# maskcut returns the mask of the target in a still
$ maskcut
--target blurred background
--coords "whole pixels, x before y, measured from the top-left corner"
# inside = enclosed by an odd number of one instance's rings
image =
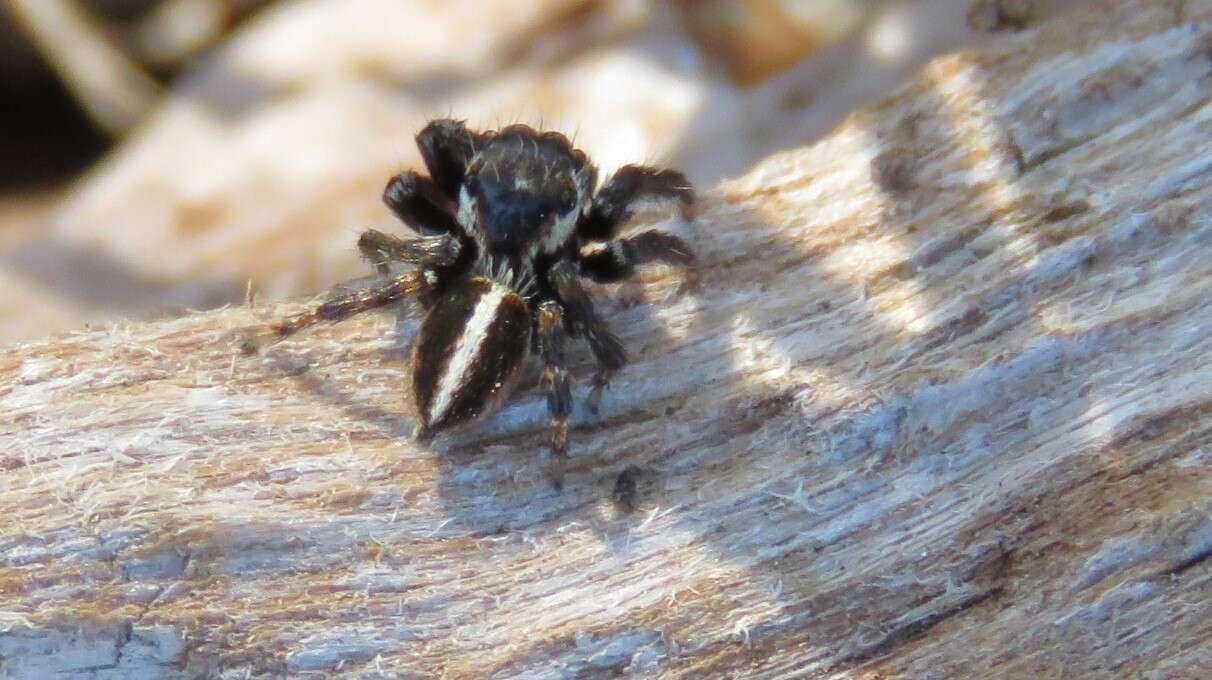
[[[702,188],[739,174],[771,152],[806,145],[826,133],[850,111],[886,93],[932,57],[1002,32],[1027,30],[1075,0],[0,0],[0,329],[0,344],[131,318],[161,316],[245,301],[250,292],[262,300],[315,293],[338,282],[369,273],[353,245],[360,230],[370,227],[404,233],[378,201],[389,176],[420,163],[411,137],[430,117],[455,116],[480,129],[521,121],[565,131],[606,171],[632,161],[678,166]]]

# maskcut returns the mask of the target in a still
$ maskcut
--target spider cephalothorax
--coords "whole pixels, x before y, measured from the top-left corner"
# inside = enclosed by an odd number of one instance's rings
[[[596,194],[597,168],[561,134],[515,125],[498,131],[473,132],[457,120],[433,120],[416,137],[429,177],[409,171],[393,177],[385,189],[383,200],[420,237],[404,240],[371,229],[362,234],[358,246],[385,278],[373,288],[334,296],[311,311],[274,325],[280,338],[321,321],[336,321],[408,298],[416,298],[427,312],[412,351],[412,388],[421,439],[470,423],[494,410],[508,395],[530,350],[539,352],[553,421],[552,448],[561,456],[567,447],[567,422],[572,410],[570,379],[564,365],[565,337],[584,337],[599,365],[589,398],[593,409],[610,377],[627,361],[622,346],[594,311],[593,301],[580,283],[581,276],[599,282],[618,281],[632,274],[637,264],[656,261],[690,267],[695,259],[684,241],[672,235],[650,230],[614,241],[616,234],[632,214],[632,205],[641,199],[668,197],[690,206],[693,192],[682,173],[633,165],[622,167]],[[393,261],[415,265],[413,269],[394,276],[388,266]],[[585,245],[606,242],[606,246],[586,250]]]

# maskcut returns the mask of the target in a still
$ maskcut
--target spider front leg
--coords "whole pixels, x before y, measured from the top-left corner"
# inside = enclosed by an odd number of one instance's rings
[[[558,302],[546,301],[540,305],[537,316],[538,342],[543,365],[542,381],[547,387],[547,402],[551,420],[551,445],[560,469],[557,477],[562,476],[562,468],[567,457],[568,433],[568,422],[572,412],[572,400],[571,383],[565,363],[564,348],[566,338],[563,314]]]
[[[420,175],[413,171],[404,171],[393,177],[386,186],[382,195],[382,200],[399,219],[415,231],[422,234],[438,234],[457,233],[458,227],[455,217],[456,208],[455,201],[446,194],[433,179]]]
[[[579,281],[573,264],[565,259],[553,267],[548,274],[549,280],[563,302],[565,312],[572,328],[584,336],[599,365],[599,369],[592,380],[592,389],[585,405],[593,412],[597,412],[603,392],[613,374],[626,363],[626,354],[621,343],[594,311],[592,299]]]
[[[360,313],[380,308],[395,303],[404,299],[421,295],[430,287],[423,271],[411,271],[394,278],[381,282],[370,288],[336,294],[309,311],[280,321],[271,326],[276,339],[282,339],[320,322],[339,322]]]
[[[688,245],[680,237],[657,231],[647,231],[627,238],[612,242],[603,249],[580,254],[580,274],[599,283],[610,283],[620,281],[634,274],[636,266],[657,262],[678,266],[684,269],[685,282],[682,288],[695,286],[698,279],[698,273],[694,266],[697,260]]]
[[[416,142],[434,183],[452,202],[457,200],[467,166],[475,155],[477,147],[482,147],[488,134],[473,132],[466,127],[463,121],[451,119],[438,119],[431,122],[416,135]]]
[[[628,165],[618,170],[595,196],[591,208],[578,226],[578,235],[585,240],[602,241],[611,239],[633,214],[633,204],[647,198],[673,198],[680,201],[684,213],[688,211],[694,200],[693,190],[687,178],[680,172],[635,165]]]
[[[374,263],[379,273],[386,277],[390,276],[389,262],[394,261],[420,265],[426,267],[446,267],[456,262],[461,251],[461,242],[450,234],[425,237],[418,239],[403,239],[371,229],[364,232],[359,238],[358,247],[364,257]]]

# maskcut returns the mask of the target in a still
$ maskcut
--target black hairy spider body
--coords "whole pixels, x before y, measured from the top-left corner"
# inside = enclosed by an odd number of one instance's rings
[[[496,131],[473,132],[460,121],[444,119],[431,122],[416,136],[429,176],[408,171],[391,178],[383,194],[384,203],[418,236],[404,240],[372,229],[363,233],[358,244],[362,254],[376,266],[384,280],[367,290],[335,295],[308,312],[276,323],[273,331],[281,338],[321,321],[339,321],[355,314],[415,298],[426,313],[411,354],[412,392],[421,440],[471,423],[499,408],[516,384],[528,354],[537,352],[543,364],[543,383],[552,420],[552,450],[559,456],[566,454],[568,419],[572,411],[571,381],[563,358],[567,337],[585,339],[599,366],[588,401],[594,410],[611,376],[627,362],[623,347],[598,314],[581,278],[607,283],[629,277],[639,264],[661,262],[691,269],[695,260],[687,244],[673,235],[650,231],[615,239],[638,200],[671,198],[687,208],[694,200],[691,187],[682,173],[636,165],[621,167],[599,191],[596,167],[562,135],[516,124]],[[413,265],[412,269],[393,275],[391,261]]]

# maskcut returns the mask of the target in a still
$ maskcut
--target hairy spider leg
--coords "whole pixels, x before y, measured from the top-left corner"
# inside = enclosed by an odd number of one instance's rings
[[[673,198],[680,201],[684,214],[688,211],[694,200],[693,190],[686,176],[675,170],[659,169],[637,165],[627,165],[615,172],[595,196],[588,212],[578,225],[578,234],[582,239],[592,241],[607,241],[613,239],[619,230],[633,215],[633,204],[647,198]]]
[[[425,293],[430,286],[423,272],[411,271],[381,282],[370,288],[334,294],[318,306],[307,312],[283,320],[273,325],[273,331],[277,337],[281,339],[321,322],[337,322],[342,321],[360,313],[380,308],[410,297],[416,297]]]
[[[462,121],[453,119],[438,119],[431,122],[416,135],[416,141],[424,162],[434,183],[450,201],[457,202],[459,193],[464,180],[467,168],[476,153],[488,139],[491,133],[478,133],[470,131]]]
[[[456,207],[454,201],[442,191],[434,181],[413,171],[404,171],[393,177],[387,184],[383,192],[382,200],[397,217],[414,231],[421,234],[434,235],[449,233],[458,233],[458,227],[455,217]]]
[[[364,257],[374,264],[381,275],[390,277],[389,263],[393,261],[420,265],[424,267],[444,267],[452,265],[458,260],[462,247],[460,240],[451,234],[424,237],[417,239],[402,239],[370,228],[363,232],[358,241],[358,247]]]
[[[636,235],[610,242],[607,247],[594,251],[579,253],[580,275],[600,283],[616,282],[631,276],[639,265],[657,262],[677,266],[683,268],[685,280],[684,287],[694,286],[698,279],[698,273],[694,266],[697,260],[688,245],[679,237],[659,231],[646,231]]]
[[[564,352],[566,336],[563,314],[558,303],[552,299],[539,305],[536,321],[539,348],[544,367],[542,381],[547,387],[547,402],[551,420],[551,444],[553,452],[561,461],[567,456],[568,434],[568,421],[573,409],[570,377],[567,371]]]
[[[604,389],[608,386],[611,376],[626,364],[627,358],[622,344],[595,312],[591,296],[580,283],[570,261],[566,260],[558,263],[548,271],[549,280],[562,302],[565,315],[572,329],[577,333],[583,335],[600,367],[592,380],[592,389],[586,403],[588,408],[596,414]]]

